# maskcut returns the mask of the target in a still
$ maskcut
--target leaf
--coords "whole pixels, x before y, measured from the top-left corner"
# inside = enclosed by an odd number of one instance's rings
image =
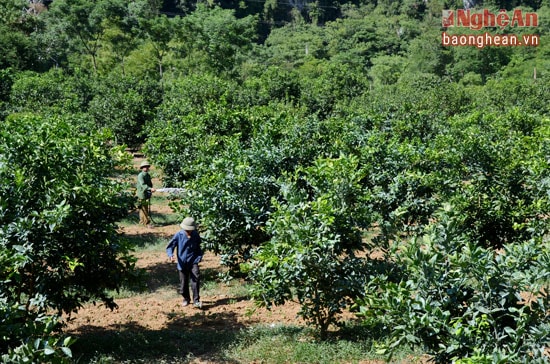
[[[383,348],[379,348],[376,350],[376,354],[379,355],[386,355],[388,351],[388,348],[384,347]]]
[[[483,306],[478,306],[476,307],[477,311],[478,311],[485,314],[488,314],[492,311],[487,308]]]
[[[72,358],[72,353],[71,349],[65,346],[63,347],[61,347],[61,349],[66,356]]]
[[[70,337],[66,337],[63,342],[63,346],[68,347],[71,343],[72,345],[73,340],[72,337],[68,336]]]

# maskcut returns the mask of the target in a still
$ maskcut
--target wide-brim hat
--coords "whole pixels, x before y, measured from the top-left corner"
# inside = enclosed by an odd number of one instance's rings
[[[181,222],[180,227],[185,230],[195,230],[196,228],[195,220],[191,217],[187,217]]]
[[[150,167],[150,163],[146,160],[143,160],[140,164],[140,169],[144,167]]]

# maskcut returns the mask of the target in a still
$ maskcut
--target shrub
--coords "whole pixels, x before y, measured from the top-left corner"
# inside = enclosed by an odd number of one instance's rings
[[[0,127],[0,257],[7,265],[1,264],[0,288],[1,316],[2,351],[19,343],[32,347],[44,348],[45,356],[50,350],[43,345],[54,346],[60,344],[47,338],[57,322],[51,312],[70,313],[81,307],[82,303],[92,299],[99,299],[111,308],[117,306],[107,291],[120,287],[135,262],[129,255],[129,247],[117,232],[116,221],[127,214],[133,198],[127,191],[127,186],[113,175],[116,167],[123,165],[127,154],[119,148],[112,148],[109,142],[111,135],[103,133],[83,134],[67,120],[19,114],[10,116]],[[46,340],[33,344],[34,339]]]
[[[261,303],[269,307],[273,304],[280,305],[296,297],[301,306],[300,315],[319,330],[320,338],[325,339],[330,325],[338,323],[338,314],[359,294],[364,283],[364,265],[355,255],[363,249],[361,229],[367,228],[370,222],[364,194],[359,183],[365,170],[358,168],[358,158],[343,156],[337,159],[319,159],[309,168],[298,168],[291,180],[282,184],[280,198],[273,200],[274,210],[267,224],[267,230],[272,239],[256,251],[247,267],[254,282],[253,296]]]
[[[364,298],[357,301],[360,308],[360,315],[367,325],[382,325],[389,330],[390,343],[383,350],[390,355],[400,345],[420,346],[434,356],[435,362],[446,363],[465,358],[490,358],[495,362],[545,362],[544,348],[548,346],[550,329],[547,322],[549,302],[548,291],[549,274],[547,268],[550,261],[548,242],[541,239],[527,241],[521,245],[507,245],[500,254],[471,242],[462,230],[463,216],[454,213],[451,204],[439,213],[437,221],[428,227],[425,236],[411,238],[393,258],[396,265],[402,267],[402,273],[399,279],[389,279],[384,273],[370,278]]]

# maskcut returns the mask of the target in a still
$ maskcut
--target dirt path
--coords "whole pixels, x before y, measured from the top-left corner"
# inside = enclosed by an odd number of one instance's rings
[[[299,305],[292,302],[268,310],[257,306],[248,296],[244,282],[233,281],[228,284],[219,282],[218,273],[223,269],[219,263],[219,257],[207,251],[200,265],[202,281],[201,292],[202,309],[197,309],[190,306],[181,307],[182,298],[177,292],[178,276],[175,264],[168,262],[165,249],[141,250],[135,254],[137,261],[136,265],[147,273],[147,291],[143,293],[129,293],[127,298],[119,298],[115,300],[119,307],[114,312],[101,305],[87,304],[78,313],[74,314],[64,330],[66,334],[76,337],[88,337],[100,335],[115,335],[120,332],[131,330],[135,335],[156,333],[160,336],[172,330],[184,330],[194,327],[207,332],[212,332],[214,337],[223,332],[230,336],[242,329],[257,325],[274,326],[284,325],[293,326],[304,326],[305,322],[297,316]],[[138,225],[137,211],[132,218],[137,223],[121,226],[121,232],[130,238],[138,238],[148,241],[167,241],[180,229],[177,223],[149,228]],[[152,216],[170,216],[174,212],[165,204],[152,204]],[[191,363],[196,364],[213,363],[211,353],[194,358]],[[161,183],[153,166],[151,170],[154,187],[161,187]],[[364,364],[380,364],[384,361],[369,360],[360,362]],[[133,158],[137,171],[141,158]],[[349,320],[355,317],[347,312],[345,319]]]
[[[178,278],[175,263],[169,263],[164,250],[161,251],[146,251],[137,253],[137,266],[144,269],[148,274],[148,293],[139,294],[133,297],[117,299],[118,309],[111,311],[100,305],[88,304],[75,315],[67,328],[68,332],[77,333],[97,327],[110,328],[115,330],[119,326],[129,323],[150,330],[160,330],[169,326],[174,318],[196,314],[200,313],[205,320],[226,315],[228,312],[234,318],[233,322],[218,323],[228,330],[228,325],[248,326],[260,323],[271,324],[296,324],[300,322],[296,317],[299,308],[297,304],[290,303],[286,305],[268,310],[258,307],[246,297],[241,295],[234,295],[235,287],[243,282],[233,282],[229,285],[217,284],[215,290],[204,286],[216,280],[216,272],[220,271],[219,258],[207,251],[200,265],[204,285],[201,292],[202,310],[181,306],[182,299],[176,291]],[[179,229],[176,225],[150,229],[138,226],[124,229],[126,235],[137,234],[158,235],[167,240]],[[210,324],[217,325],[213,320]]]
[[[178,277],[175,263],[169,263],[164,249],[150,251],[146,250],[136,253],[137,266],[147,272],[147,284],[148,292],[128,294],[132,297],[115,299],[119,309],[111,311],[102,305],[87,304],[77,314],[73,314],[65,329],[65,333],[77,337],[95,332],[114,332],[126,327],[131,327],[135,330],[154,331],[172,328],[184,319],[193,317],[192,323],[205,329],[220,330],[231,330],[259,324],[285,324],[300,325],[304,322],[297,318],[298,304],[291,303],[269,310],[257,307],[242,290],[243,282],[232,282],[228,285],[217,282],[217,274],[222,268],[219,263],[219,257],[207,251],[200,266],[203,283],[201,290],[202,309],[181,306],[181,296],[177,293]],[[137,224],[121,226],[121,232],[130,238],[142,237],[149,241],[162,240],[168,241],[180,228],[177,224],[149,228]],[[152,204],[152,216],[169,215],[173,213],[169,206]],[[154,165],[151,170],[154,187],[161,187],[160,179],[155,176]],[[134,157],[134,163],[137,167],[142,159]],[[135,216],[134,220],[138,221],[137,212],[132,212]]]

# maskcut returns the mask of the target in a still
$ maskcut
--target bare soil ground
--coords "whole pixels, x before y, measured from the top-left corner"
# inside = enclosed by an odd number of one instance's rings
[[[149,277],[147,284],[150,293],[144,293],[128,298],[117,299],[118,309],[111,311],[100,305],[88,305],[74,316],[67,329],[75,333],[93,326],[109,327],[114,328],[121,324],[130,320],[136,325],[151,330],[160,330],[164,328],[170,323],[171,319],[181,312],[192,315],[199,311],[189,306],[185,307],[181,306],[182,297],[176,293],[178,276],[175,263],[170,263],[164,250],[158,251],[145,251],[136,253],[138,267],[145,269]],[[300,321],[296,317],[299,308],[297,304],[292,303],[269,310],[257,307],[252,301],[242,297],[234,296],[232,287],[239,282],[235,282],[230,285],[219,284],[216,288],[215,295],[209,295],[206,289],[201,290],[202,312],[207,317],[218,317],[222,314],[230,312],[235,321],[219,323],[226,329],[228,325],[247,326],[259,323],[283,323],[296,324]],[[148,228],[136,224],[135,226],[125,227],[124,232],[127,236],[136,235],[159,236],[168,241],[179,229],[178,225],[162,226]],[[216,279],[216,272],[221,271],[218,257],[209,252],[205,252],[204,258],[200,265],[203,282]],[[152,212],[153,216],[160,211],[158,207],[152,206]],[[160,276],[173,283],[171,287],[167,286]],[[159,207],[165,209],[169,207]]]

